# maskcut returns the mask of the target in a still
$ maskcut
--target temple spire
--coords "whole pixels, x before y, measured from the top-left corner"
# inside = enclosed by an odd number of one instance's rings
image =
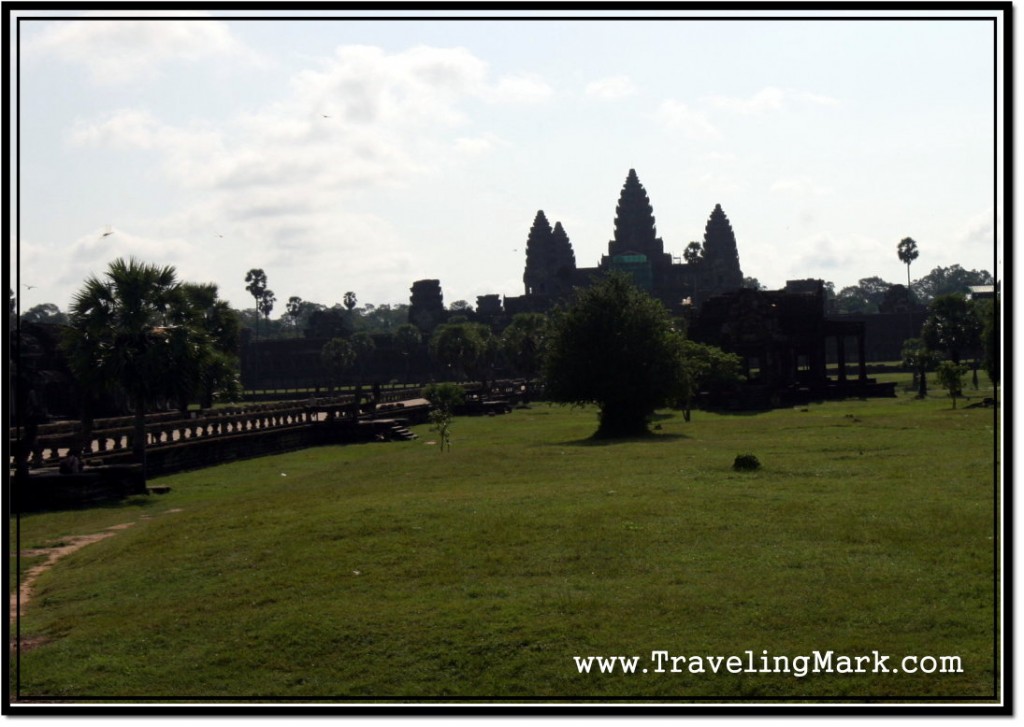
[[[621,191],[616,211],[614,238],[609,245],[609,256],[637,253],[645,255],[652,261],[664,254],[664,243],[657,236],[653,209],[647,194],[634,169],[630,169]]]
[[[570,239],[559,221],[552,228],[543,211],[538,211],[528,237],[524,281],[527,295],[562,296],[570,291],[573,274],[576,268],[575,258]]]

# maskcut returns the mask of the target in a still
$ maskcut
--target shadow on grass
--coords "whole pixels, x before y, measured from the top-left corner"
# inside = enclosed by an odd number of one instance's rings
[[[691,439],[687,434],[651,432],[644,435],[621,437],[609,437],[592,435],[583,439],[551,443],[546,446],[578,446],[582,447],[601,446],[609,446],[634,443],[641,443],[676,442]]]

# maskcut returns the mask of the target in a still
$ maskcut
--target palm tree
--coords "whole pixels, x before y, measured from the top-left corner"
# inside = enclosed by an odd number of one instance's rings
[[[260,304],[263,294],[267,287],[267,277],[265,273],[262,269],[251,269],[246,275],[245,280],[246,284],[246,290],[253,296],[257,312],[256,321],[256,336],[258,339],[258,325],[260,310]]]
[[[910,265],[919,255],[916,242],[911,237],[906,237],[899,242],[897,250],[899,259],[907,266],[908,283],[907,287],[908,295],[908,303],[912,304],[913,296],[910,278]],[[912,338],[914,333],[912,323],[912,306],[908,306],[908,324],[910,328],[908,335]]]
[[[916,242],[911,237],[906,237],[899,242],[898,247],[898,258],[907,266],[908,282],[908,291],[911,287],[910,276],[910,265],[919,255]]]
[[[91,276],[73,299],[70,312],[70,325],[65,345],[70,365],[80,384],[93,391],[120,389],[126,393],[134,412],[133,453],[145,472],[146,431],[145,418],[147,404],[156,396],[168,393],[169,385],[182,370],[173,362],[172,343],[178,336],[174,324],[179,321],[186,302],[174,268],[149,265],[132,258],[119,258],[111,262],[103,279]]]

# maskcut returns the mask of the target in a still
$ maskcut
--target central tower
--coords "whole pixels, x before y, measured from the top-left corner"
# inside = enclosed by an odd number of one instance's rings
[[[614,224],[614,238],[609,242],[608,255],[602,257],[601,268],[622,270],[631,274],[638,285],[652,293],[662,288],[671,264],[671,256],[664,251],[664,242],[657,235],[652,206],[647,194],[634,169],[630,169],[620,194]]]

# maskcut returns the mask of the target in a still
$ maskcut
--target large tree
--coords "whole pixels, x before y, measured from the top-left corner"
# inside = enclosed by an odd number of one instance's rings
[[[546,316],[541,313],[517,313],[502,333],[501,344],[506,357],[516,372],[528,379],[534,379],[539,373],[546,350],[548,335],[548,321]]]
[[[466,322],[443,324],[436,329],[429,342],[430,355],[458,380],[478,374],[482,363],[487,355],[489,343],[488,337],[489,333],[485,326]]]
[[[970,270],[963,268],[957,264],[947,267],[937,267],[925,276],[915,281],[912,286],[912,291],[917,300],[924,304],[928,304],[933,300],[941,296],[951,294],[968,294],[971,286],[990,285],[994,283],[993,277],[989,272],[982,270]]]
[[[884,299],[892,284],[876,276],[860,279],[856,285],[846,287],[840,290],[835,298],[834,305],[837,313],[877,313],[880,305]]]
[[[977,353],[981,342],[982,323],[974,311],[972,302],[959,293],[940,296],[929,304],[929,315],[922,329],[922,338],[930,350],[942,353],[958,365],[964,356]]]
[[[52,303],[43,303],[34,306],[21,315],[21,320],[25,322],[48,324],[65,324],[69,321],[67,314],[61,311],[58,306]]]
[[[1001,348],[999,321],[999,299],[996,297],[992,299],[975,301],[974,307],[982,326],[981,341],[984,353],[983,365],[992,383],[998,386],[1000,380]]]
[[[658,407],[669,404],[684,385],[683,337],[674,327],[663,305],[636,287],[628,277],[613,273],[588,288],[579,291],[570,307],[554,315],[545,372],[546,395],[554,401],[576,405],[596,404],[599,409],[598,437],[617,437],[641,435],[648,431],[648,421]]]
[[[329,389],[333,391],[334,387],[339,384],[343,375],[352,367],[356,359],[356,353],[349,341],[343,338],[337,337],[327,342],[321,349],[321,359],[329,378]]]
[[[191,335],[188,301],[182,290],[174,268],[150,265],[133,259],[120,259],[113,260],[103,278],[91,276],[74,297],[70,311],[70,324],[64,344],[70,366],[80,384],[87,390],[98,391],[120,389],[126,393],[134,412],[133,454],[145,469],[146,440],[145,417],[147,406],[157,397],[166,397],[176,389],[175,380],[189,373],[174,359],[174,341]],[[203,345],[203,341],[196,336],[195,345]]]
[[[191,391],[185,390],[182,399],[182,407],[197,397],[202,408],[211,408],[215,399],[231,401],[237,399],[241,393],[239,374],[238,350],[240,341],[241,322],[238,313],[225,301],[219,298],[217,285],[212,283],[203,284],[183,283],[182,290],[188,306],[183,311],[182,325],[176,327],[178,345],[187,345],[190,359],[196,361],[195,385]]]

